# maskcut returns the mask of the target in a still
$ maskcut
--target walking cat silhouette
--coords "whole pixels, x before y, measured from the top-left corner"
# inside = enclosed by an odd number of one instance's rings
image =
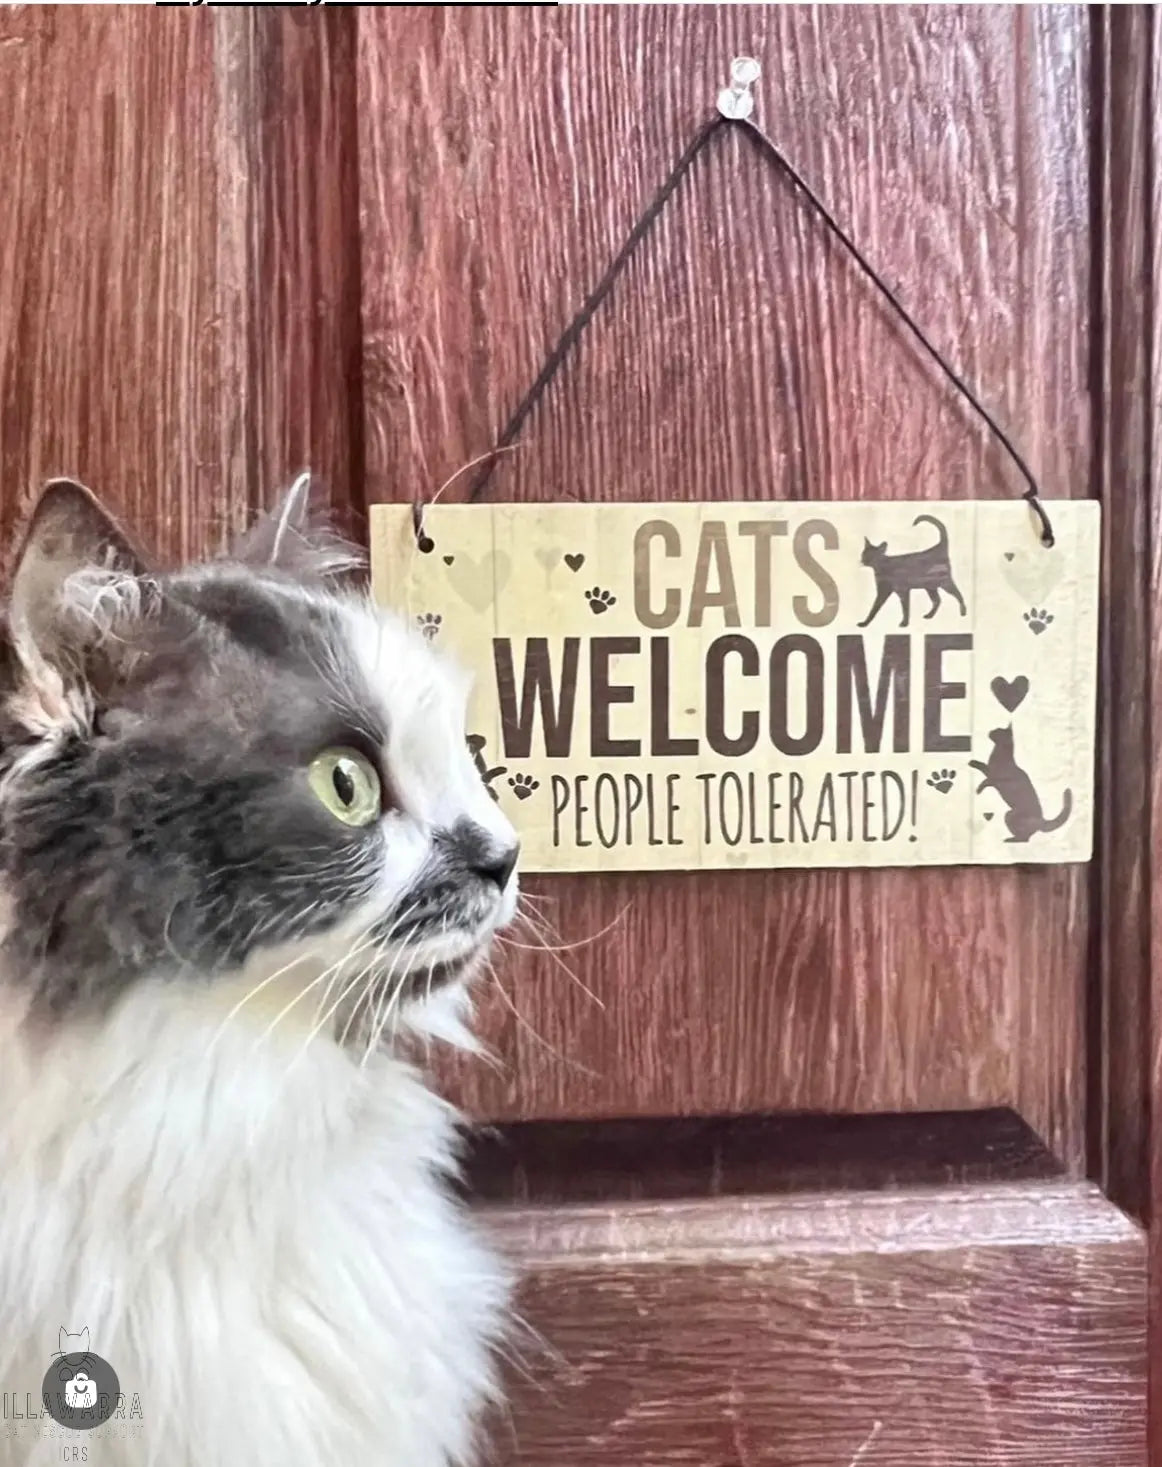
[[[936,527],[939,539],[920,551],[890,553],[886,541],[876,545],[866,539],[860,563],[872,569],[875,580],[875,598],[868,615],[858,625],[866,628],[893,594],[899,597],[903,612],[901,627],[909,624],[910,595],[913,590],[926,590],[932,603],[924,618],[929,619],[939,610],[941,591],[951,594],[959,605],[961,615],[966,615],[966,604],[953,578],[949,554],[949,542],[946,526],[930,514],[920,514],[913,522],[914,526],[925,522]]]
[[[985,775],[977,790],[977,794],[990,787],[996,789],[1007,806],[1005,822],[1010,832],[1009,842],[1027,842],[1033,834],[1054,831],[1066,823],[1072,811],[1072,795],[1068,787],[1064,793],[1060,812],[1053,819],[1045,819],[1038,794],[1028,773],[1016,763],[1013,732],[1011,725],[990,732],[993,748],[987,761],[970,760],[968,765]]]

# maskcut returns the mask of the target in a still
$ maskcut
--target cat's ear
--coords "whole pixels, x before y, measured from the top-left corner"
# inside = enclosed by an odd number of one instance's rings
[[[8,617],[11,640],[26,664],[41,659],[55,668],[71,667],[83,659],[85,650],[104,635],[123,614],[141,612],[143,597],[151,584],[146,564],[122,530],[89,490],[71,479],[55,479],[46,484],[33,509],[19,543],[12,575]]]
[[[68,1353],[67,1348],[69,1336],[67,1331],[62,1326],[59,1331],[58,1341],[59,1353],[64,1354]]]
[[[82,1347],[82,1353],[89,1353],[90,1349],[90,1333],[89,1328],[87,1325],[82,1331],[80,1336]]]
[[[362,553],[332,532],[315,511],[311,473],[305,472],[298,476],[277,505],[266,513],[230,547],[230,558],[257,570],[270,569],[307,581],[338,577],[362,568],[364,560]]]

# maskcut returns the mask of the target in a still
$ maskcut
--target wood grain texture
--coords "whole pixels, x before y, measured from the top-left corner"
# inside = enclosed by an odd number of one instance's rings
[[[1128,7],[1099,12],[1096,106],[1098,146],[1097,200],[1101,231],[1097,332],[1102,412],[1097,422],[1097,482],[1107,511],[1103,553],[1104,604],[1099,739],[1101,788],[1094,924],[1095,980],[1092,1003],[1092,1153],[1095,1175],[1118,1202],[1144,1217],[1148,1209],[1149,1108],[1146,1104],[1151,1040],[1150,950],[1143,938],[1150,926],[1152,849],[1150,782],[1156,758],[1150,701],[1159,622],[1151,604],[1153,443],[1149,313],[1153,224],[1147,185],[1151,164],[1151,35],[1155,24],[1148,7]]]
[[[396,8],[360,15],[361,193],[368,493],[381,500],[427,494],[484,449],[713,99],[728,58],[744,47],[766,62],[759,115],[1019,439],[1050,495],[1085,495],[1093,466],[1089,415],[1088,16],[1068,7],[652,7]],[[516,1011],[494,1006],[493,1038],[512,1065],[499,1079],[472,1071],[461,1090],[476,1111],[493,1116],[630,1115],[805,1108],[839,1111],[1013,1104],[1075,1169],[1082,1164],[1082,1026],[1088,907],[1084,869],[595,877],[535,883],[568,940],[614,930],[567,958],[606,1006],[601,1010],[544,959],[504,965]],[[1014,491],[995,450],[899,335],[845,261],[741,141],[727,136],[695,169],[490,487],[496,499],[973,497]]]
[[[1157,444],[1162,415],[1162,347],[1157,326],[1158,301],[1162,298],[1162,173],[1162,124],[1157,103],[1162,94],[1162,40],[1154,7],[1104,7],[1095,13],[1095,133],[1099,271],[1095,325],[1099,389],[1098,484],[1107,512],[1099,777],[1104,815],[1095,879],[1094,964],[1090,1026],[1093,1061],[1090,1109],[1092,1171],[1114,1200],[1150,1223],[1150,1436],[1152,1461],[1162,1461],[1162,876],[1156,853],[1162,845],[1162,794],[1157,741],[1162,722],[1162,517],[1158,495]]]
[[[1150,427],[1148,469],[1149,519],[1145,528],[1149,557],[1149,634],[1148,649],[1150,734],[1145,752],[1150,773],[1149,803],[1150,828],[1144,856],[1149,882],[1149,966],[1145,975],[1137,965],[1133,973],[1140,983],[1144,976],[1151,1048],[1148,1085],[1136,1097],[1138,1106],[1147,1112],[1149,1128],[1148,1150],[1142,1159],[1150,1181],[1150,1280],[1149,1303],[1150,1387],[1149,1410],[1151,1463],[1162,1461],[1162,859],[1162,765],[1158,757],[1158,739],[1162,726],[1162,499],[1159,492],[1158,446],[1162,432],[1162,334],[1159,317],[1162,289],[1162,114],[1162,31],[1154,7],[1148,13],[1150,82],[1144,103],[1150,120],[1148,221],[1146,226],[1151,242],[1149,292],[1143,305],[1150,348],[1147,410]],[[1128,1021],[1143,1027],[1147,1020],[1140,1007],[1128,1010]],[[1115,1054],[1124,1036],[1118,1034],[1110,1048]]]
[[[485,1130],[473,1138],[468,1161],[468,1187],[474,1199],[541,1207],[586,1202],[654,1201],[832,1191],[889,1191],[916,1186],[957,1185],[1060,1177],[1062,1169],[1029,1127],[1010,1110],[917,1115],[738,1117],[577,1122],[523,1122]]]
[[[517,1383],[511,1425],[499,1428],[497,1457],[509,1467],[837,1467],[1145,1467],[1144,1239],[1128,1221],[1085,1184],[1026,1184],[840,1197],[514,1211],[492,1218],[497,1233],[530,1267],[522,1308],[547,1349],[528,1353],[529,1379]]]
[[[6,223],[0,247],[0,527],[9,532],[22,497],[52,472],[78,474],[105,496],[144,543],[177,558],[212,549],[309,461],[346,506],[356,494],[359,340],[353,113],[354,16],[253,10],[200,12],[17,6],[0,14],[0,148],[6,161]]]

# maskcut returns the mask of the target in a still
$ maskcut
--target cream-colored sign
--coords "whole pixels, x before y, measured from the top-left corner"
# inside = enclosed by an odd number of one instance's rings
[[[521,832],[524,870],[559,871],[1085,862],[1092,845],[1099,510],[1092,501],[1055,501],[1049,506],[1057,544],[1043,548],[1025,504],[990,502],[707,503],[437,506],[426,511],[420,551],[411,506],[376,506],[371,513],[374,592],[477,674],[468,735],[481,775]]]

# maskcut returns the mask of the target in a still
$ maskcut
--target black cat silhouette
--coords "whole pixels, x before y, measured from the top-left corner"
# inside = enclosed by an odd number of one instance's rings
[[[970,760],[969,765],[985,776],[978,788],[978,793],[988,788],[995,788],[1008,808],[1004,820],[1010,832],[1009,841],[1024,843],[1034,834],[1054,831],[1066,823],[1072,811],[1072,795],[1068,787],[1064,793],[1060,812],[1053,819],[1045,820],[1039,796],[1030,777],[1016,762],[1012,726],[990,731],[993,748],[987,761]]]
[[[477,770],[489,794],[494,801],[499,801],[499,795],[493,787],[493,781],[507,772],[507,766],[489,767],[484,756],[486,740],[483,736],[471,734],[467,736],[467,744]]]
[[[924,618],[931,618],[939,609],[941,591],[952,595],[959,605],[961,614],[966,614],[966,603],[954,581],[950,562],[948,533],[943,523],[930,515],[922,514],[913,521],[914,525],[929,523],[937,529],[939,537],[936,543],[918,551],[890,554],[886,541],[876,545],[866,539],[860,563],[873,571],[876,587],[874,600],[868,615],[858,625],[866,628],[893,594],[899,597],[903,612],[901,626],[909,625],[910,594],[914,590],[926,590],[932,603]]]

